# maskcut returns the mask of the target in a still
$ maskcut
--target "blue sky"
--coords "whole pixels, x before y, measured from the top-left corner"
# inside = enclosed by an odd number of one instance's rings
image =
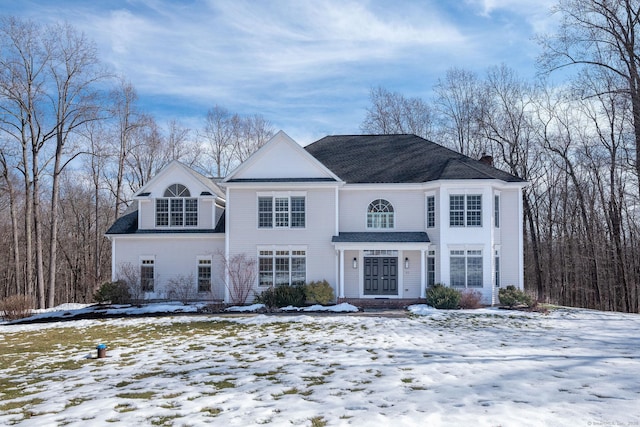
[[[141,108],[154,115],[161,125],[174,118],[192,130],[200,127],[207,110],[217,104],[240,114],[260,114],[303,145],[328,134],[358,134],[366,112],[371,88],[379,86],[405,95],[429,100],[434,85],[451,67],[462,67],[482,74],[488,67],[503,63],[516,70],[525,78],[533,78],[539,49],[533,38],[536,33],[553,32],[555,19],[549,12],[554,0],[380,0],[362,1],[340,0],[184,0],[0,0],[1,13],[39,22],[67,21],[96,42],[102,60],[133,83],[139,94]]]

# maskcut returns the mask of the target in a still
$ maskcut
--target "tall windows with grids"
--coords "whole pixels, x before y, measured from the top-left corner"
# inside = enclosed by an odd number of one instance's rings
[[[196,227],[198,224],[198,202],[196,198],[190,198],[190,192],[184,185],[178,184],[173,184],[166,189],[164,193],[164,198],[156,198],[156,227]]]
[[[500,225],[500,196],[498,195],[494,195],[494,227],[499,229]]]
[[[455,227],[478,227],[482,226],[482,195],[450,195],[450,226]]]
[[[305,196],[285,196],[281,197],[265,196],[260,196],[258,199],[258,228],[304,228],[306,224]]]
[[[367,210],[367,228],[381,229],[394,228],[394,209],[389,201],[382,199],[377,199],[370,203]]]
[[[259,250],[259,286],[273,286],[292,285],[296,286],[303,285],[306,281],[306,250]]]
[[[198,272],[197,270],[198,278],[198,292],[211,292],[211,268],[212,264],[211,259],[206,259],[198,259]]]
[[[143,292],[154,292],[154,258],[144,258],[140,260],[140,280],[141,288]]]
[[[434,286],[436,282],[435,279],[435,250],[429,250],[427,256],[427,286],[430,287]]]
[[[450,250],[450,281],[452,287],[471,288],[479,288],[483,286],[483,262],[481,250]]]
[[[427,196],[426,200],[427,216],[427,220],[426,222],[427,228],[431,228],[435,227],[435,196]]]

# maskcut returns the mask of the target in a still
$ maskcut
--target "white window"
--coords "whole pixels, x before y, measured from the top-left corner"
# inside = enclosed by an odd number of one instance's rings
[[[495,283],[495,287],[500,287],[501,278],[500,271],[500,256],[498,251],[495,251],[495,256],[494,260],[495,264],[495,278],[494,276]]]
[[[367,210],[367,228],[380,229],[394,228],[394,209],[389,201],[382,199],[377,199],[370,203]]]
[[[483,286],[483,262],[481,250],[450,250],[450,279],[452,287],[471,288],[479,288]]]
[[[435,227],[435,196],[427,196],[426,201],[426,210],[427,214],[426,223],[427,228],[431,228]]]
[[[156,199],[156,227],[196,227],[198,224],[198,202],[196,198],[190,198],[190,192],[183,184],[173,184],[165,190],[163,197]]]
[[[430,287],[434,286],[436,282],[435,281],[435,260],[436,262],[435,255],[435,251],[433,250],[429,250],[427,256],[427,286]]]
[[[466,226],[471,227],[477,227],[482,226],[482,195],[450,195],[450,226],[455,227],[462,227]]]
[[[207,259],[203,258],[198,260],[198,268],[197,272],[198,282],[198,292],[211,292],[211,259]]]
[[[141,288],[143,292],[154,292],[154,258],[142,258],[140,261],[140,280]]]
[[[306,200],[305,196],[258,196],[258,228],[305,228],[306,224]]]
[[[500,226],[500,196],[498,195],[494,195],[494,224],[495,228],[499,228]]]
[[[298,286],[303,285],[306,281],[306,251],[304,250],[274,249],[276,250],[260,250],[258,258],[259,272],[259,286],[274,286],[291,285]]]

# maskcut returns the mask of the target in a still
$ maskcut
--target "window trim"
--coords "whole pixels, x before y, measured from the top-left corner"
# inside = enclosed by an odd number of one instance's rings
[[[175,183],[168,186],[165,190],[162,197],[155,198],[154,207],[155,228],[197,228],[199,221],[199,199],[196,197],[191,197],[189,189],[182,184]],[[179,217],[179,223],[175,222]]]
[[[143,293],[151,293],[155,292],[156,276],[156,271],[155,256],[143,256],[145,255],[139,257],[140,288]],[[150,279],[151,284],[150,288],[144,285],[149,278],[145,278],[145,276],[143,273],[143,268],[149,268],[149,266],[152,270],[152,276]]]
[[[465,227],[478,228],[483,228],[483,193],[470,192],[468,193],[449,193],[449,226],[452,228],[461,228]],[[470,197],[479,198],[479,209],[469,209],[471,201],[469,199]],[[452,204],[455,198],[461,198],[461,204],[459,199],[455,207],[462,207],[454,210]],[[477,213],[478,223],[471,224],[470,221],[477,216],[469,213]]]
[[[258,288],[264,289],[271,287],[284,285],[297,286],[306,283],[307,279],[307,262],[308,252],[306,246],[259,246],[257,249],[257,257],[258,261],[257,266],[258,272],[257,276]],[[287,272],[288,278],[287,282],[278,283],[278,259],[282,260],[287,259]],[[271,274],[271,280],[263,284],[261,265],[261,260],[270,260],[269,264],[270,270],[264,270]],[[300,260],[302,259],[304,263],[304,271],[300,271],[294,270],[295,260]],[[299,278],[295,281],[300,283],[294,284],[294,276],[297,272],[303,280]],[[284,271],[280,270],[281,274]]]
[[[468,247],[463,248],[455,247],[451,247],[449,250],[449,263],[450,287],[458,289],[482,289],[484,286],[484,251],[479,248]],[[464,259],[464,269],[463,273],[464,277],[464,284],[454,284],[454,273],[453,269],[454,265],[453,259]],[[469,267],[469,259],[480,260],[479,271],[470,271]],[[474,273],[479,275],[479,285],[473,284],[469,284],[471,276]]]
[[[366,216],[366,229],[371,230],[388,230],[395,229],[395,210],[392,204],[388,199],[378,198],[372,201],[367,205]],[[378,208],[382,203],[384,202],[383,210],[372,211],[372,208]]]
[[[436,228],[436,199],[435,194],[431,193],[427,193],[425,199],[425,208],[426,218],[425,220],[426,228]]]
[[[307,219],[307,192],[257,192],[256,209],[257,213],[256,224],[256,229],[306,229]],[[261,199],[270,199],[271,212],[261,210]],[[278,208],[283,206],[276,203],[277,199],[286,200],[286,210],[278,210]],[[293,202],[297,199],[302,199],[302,210],[299,209],[300,205]],[[294,204],[298,209],[294,211]],[[271,225],[265,225],[268,221]]]
[[[211,256],[198,256],[196,260],[196,284],[198,293],[207,293],[212,292],[213,284],[213,265]],[[201,286],[200,267],[209,266],[209,285],[208,290],[201,290]]]
[[[494,209],[493,213],[494,219],[494,227],[496,228],[500,228],[500,207],[501,197],[500,193],[496,192],[495,194],[494,192]]]

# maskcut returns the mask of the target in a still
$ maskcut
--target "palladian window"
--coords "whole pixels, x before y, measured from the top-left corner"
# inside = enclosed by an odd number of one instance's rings
[[[394,228],[394,209],[389,201],[382,199],[377,199],[370,203],[367,210],[367,228],[379,229],[388,228]]]
[[[156,199],[156,227],[194,227],[198,225],[198,202],[196,198],[191,198],[189,190],[183,184],[173,184],[165,190],[163,198]]]

